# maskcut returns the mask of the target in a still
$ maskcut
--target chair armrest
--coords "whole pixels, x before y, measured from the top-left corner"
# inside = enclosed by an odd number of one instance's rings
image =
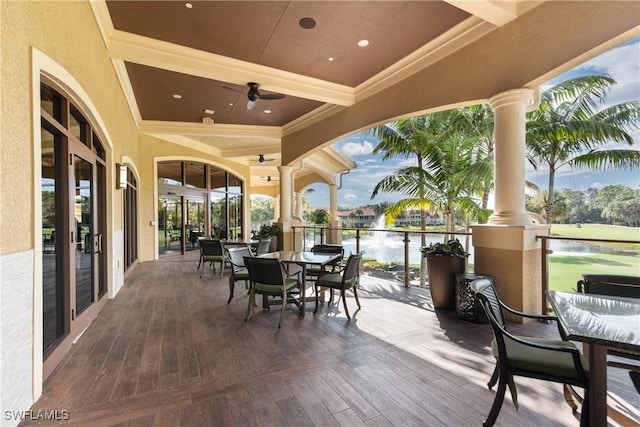
[[[500,302],[503,309],[504,309],[512,314],[522,317],[544,321],[556,321],[558,320],[556,316],[544,315],[540,315],[531,313],[527,313],[516,310],[508,306],[501,302]]]

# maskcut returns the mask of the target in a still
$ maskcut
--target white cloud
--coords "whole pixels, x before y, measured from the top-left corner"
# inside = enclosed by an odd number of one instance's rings
[[[348,142],[342,146],[342,150],[344,154],[350,157],[355,156],[368,155],[373,152],[373,145],[367,141],[360,142]]]
[[[350,191],[343,196],[344,200],[351,201],[358,200],[359,198],[356,194]]]

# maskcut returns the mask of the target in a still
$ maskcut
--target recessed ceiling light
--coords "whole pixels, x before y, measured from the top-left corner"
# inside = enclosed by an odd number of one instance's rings
[[[173,94],[173,96],[172,94],[173,98],[177,99],[181,99],[183,97],[179,94]]]
[[[268,109],[267,109],[263,111],[265,112],[263,113],[270,114],[272,111]]]
[[[313,18],[307,17],[303,17],[305,18],[300,19],[299,24],[303,29],[311,29],[315,27],[316,26],[316,22]]]
[[[228,105],[231,106],[235,105],[234,104],[230,102]]]
[[[215,110],[208,109],[204,109],[204,113],[207,114],[213,115],[215,112]]]
[[[358,43],[357,43],[359,47],[365,47],[369,45],[369,41],[365,39],[361,39],[363,40],[358,41]]]
[[[193,4],[189,2],[186,2],[185,5],[185,7],[189,9],[193,8]]]
[[[334,57],[328,57],[328,61],[333,62],[334,61]]]

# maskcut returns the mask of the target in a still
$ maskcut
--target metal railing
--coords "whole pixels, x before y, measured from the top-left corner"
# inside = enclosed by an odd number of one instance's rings
[[[292,226],[293,238],[293,250],[297,250],[296,243],[299,240],[295,234],[300,231],[303,233],[302,242],[302,250],[311,249],[306,247],[307,242],[312,242],[311,246],[314,244],[327,244],[328,236],[331,232],[336,232],[354,234],[355,244],[355,253],[359,253],[362,249],[361,240],[363,236],[373,233],[383,233],[402,236],[403,250],[403,267],[404,267],[402,280],[405,287],[409,287],[411,278],[410,255],[410,249],[411,235],[426,236],[437,236],[448,239],[454,236],[471,236],[471,232],[455,232],[433,231],[409,230],[380,229],[370,228],[341,228],[321,226]],[[422,242],[421,236],[420,241]]]
[[[321,226],[293,226],[293,249],[296,250],[296,242],[302,242],[302,250],[308,250],[307,245],[332,243],[329,238],[331,233],[342,233],[344,240],[344,233],[349,234],[348,239],[354,238],[355,242],[355,252],[359,253],[363,248],[362,241],[364,236],[371,235],[375,233],[384,233],[388,236],[401,236],[403,248],[401,258],[397,259],[398,264],[403,259],[403,265],[401,281],[405,287],[409,287],[411,278],[410,253],[416,250],[415,246],[411,249],[409,243],[417,236],[422,241],[421,236],[437,236],[443,240],[452,236],[466,236],[467,251],[471,253],[473,249],[468,246],[472,232],[455,232],[447,233],[443,231],[399,230],[389,229],[361,228],[340,228]],[[550,265],[549,256],[553,253],[549,248],[552,241],[580,242],[597,244],[601,243],[610,244],[621,244],[631,247],[631,254],[637,257],[640,252],[640,240],[632,240],[584,238],[549,236],[536,236],[541,242],[541,271],[542,275],[541,292],[541,301],[546,301],[546,293],[549,288],[549,269]],[[548,310],[547,305],[543,304],[543,314],[547,314]],[[302,233],[303,239],[299,239],[298,233]],[[384,240],[378,243],[384,245]],[[640,275],[640,261],[638,272]],[[633,246],[637,244],[637,249]],[[473,258],[472,253],[470,263]]]
[[[549,256],[554,252],[549,249],[549,241],[556,241],[580,242],[591,243],[604,243],[640,245],[640,241],[636,240],[603,239],[591,238],[561,237],[557,236],[536,236],[536,239],[542,241],[541,248],[542,280],[541,293],[542,301],[546,301],[546,295],[549,288]],[[547,304],[542,304],[543,315],[548,314],[549,308]],[[640,268],[638,272],[640,275]]]

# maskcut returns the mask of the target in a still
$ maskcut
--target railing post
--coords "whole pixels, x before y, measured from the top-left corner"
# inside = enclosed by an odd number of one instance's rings
[[[541,273],[542,279],[542,287],[541,285],[542,294],[541,298],[542,304],[542,314],[547,316],[548,312],[548,307],[547,302],[546,293],[548,289],[548,280],[549,276],[548,265],[548,242],[545,236],[540,236],[542,240],[541,251],[542,249],[542,257],[541,255],[542,265]]]
[[[405,231],[404,234],[404,241],[403,239],[404,245],[404,285],[406,289],[410,286],[409,267],[409,232]]]
[[[356,229],[356,237],[355,235],[356,243],[356,253],[359,254],[360,252],[360,229]]]

